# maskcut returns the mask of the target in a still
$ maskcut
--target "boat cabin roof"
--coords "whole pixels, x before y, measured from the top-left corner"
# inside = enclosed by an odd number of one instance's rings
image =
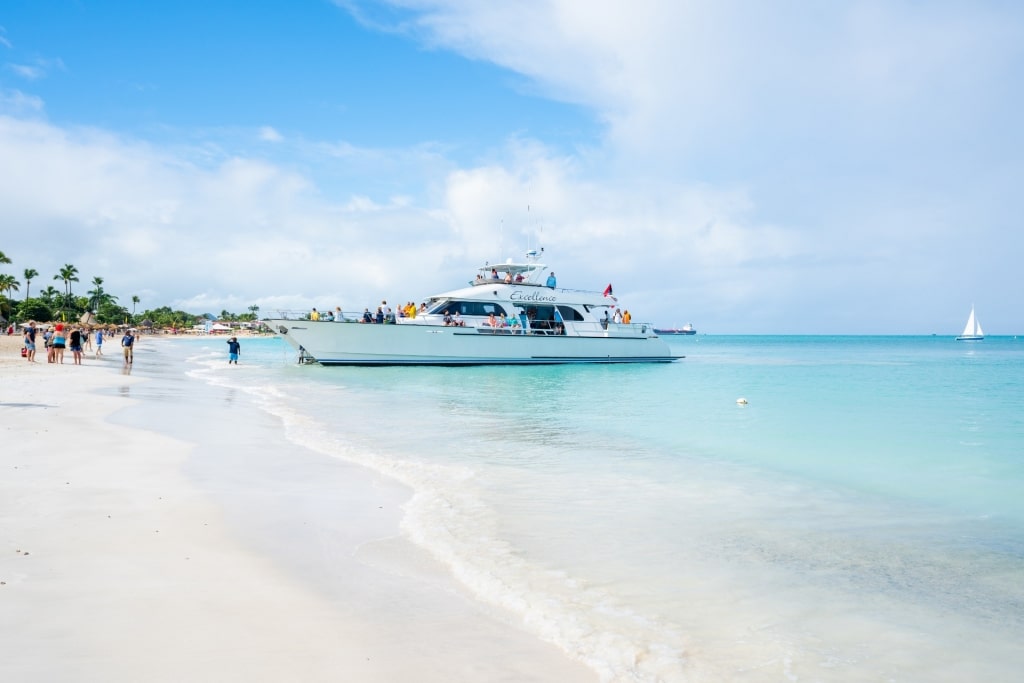
[[[478,268],[478,275],[473,284],[477,285],[494,283],[492,272],[496,272],[500,275],[500,279],[504,279],[505,274],[515,278],[522,277],[515,283],[522,285],[543,285],[544,275],[547,266],[536,262],[524,263],[515,263],[510,260],[505,263],[486,264]]]

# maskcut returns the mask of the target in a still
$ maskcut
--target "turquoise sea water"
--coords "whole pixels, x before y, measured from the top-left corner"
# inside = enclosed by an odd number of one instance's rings
[[[507,611],[511,619],[591,665],[605,681],[821,680],[826,681],[1016,681],[1024,660],[1018,641],[1024,629],[1024,339],[991,337],[980,343],[958,343],[947,337],[695,336],[670,342],[687,358],[671,365],[510,368],[329,368],[296,365],[293,352],[279,339],[242,339],[242,364],[228,367],[223,339],[173,341],[161,346],[162,366],[150,373],[188,372],[189,382],[227,387],[283,422],[289,439],[332,456],[360,463],[410,485],[416,493],[406,506],[402,531],[441,561],[475,597]]]

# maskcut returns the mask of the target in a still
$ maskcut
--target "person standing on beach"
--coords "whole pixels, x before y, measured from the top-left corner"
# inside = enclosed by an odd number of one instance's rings
[[[35,344],[36,336],[36,329],[34,321],[30,321],[24,332],[24,340],[26,351],[26,360],[29,362],[36,362],[35,359],[36,348]]]
[[[237,366],[240,353],[240,344],[235,336],[227,340],[229,352],[229,364],[235,363]]]
[[[72,353],[74,364],[81,365],[83,350],[82,340],[83,332],[76,327],[71,330],[69,337],[69,347]]]
[[[54,335],[52,327],[48,326],[43,333],[44,344],[47,354],[47,363],[53,363],[55,352],[53,348],[53,337]]]
[[[65,329],[63,323],[57,323],[52,339],[52,341],[54,352],[54,362],[56,363],[63,364],[64,353],[66,345]]]
[[[102,328],[97,328],[95,337],[96,345],[96,350],[95,357],[97,358],[102,355],[103,333]]]
[[[132,329],[128,329],[123,337],[121,341],[121,345],[124,351],[125,364],[128,365],[133,363],[133,347],[135,339]]]

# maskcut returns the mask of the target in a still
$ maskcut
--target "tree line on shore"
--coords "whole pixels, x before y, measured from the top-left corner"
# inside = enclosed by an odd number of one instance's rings
[[[78,268],[72,264],[65,264],[51,279],[63,283],[63,289],[59,289],[51,284],[39,289],[36,296],[31,296],[31,284],[41,276],[35,268],[24,268],[22,280],[8,273],[0,273],[0,317],[11,322],[42,321],[82,321],[88,315],[89,322],[99,325],[138,325],[145,321],[156,327],[188,327],[205,322],[212,317],[208,314],[198,315],[172,309],[167,306],[135,312],[141,298],[135,294],[130,297],[131,311],[119,302],[119,298],[104,289],[104,278],[95,275],[91,282],[92,288],[83,295],[75,295],[72,284],[80,282]],[[248,313],[237,314],[222,310],[219,319],[229,321],[258,321],[259,306],[248,307]],[[13,261],[0,250],[0,265],[11,265]],[[23,283],[25,287],[23,299],[14,298],[14,292],[20,292]]]

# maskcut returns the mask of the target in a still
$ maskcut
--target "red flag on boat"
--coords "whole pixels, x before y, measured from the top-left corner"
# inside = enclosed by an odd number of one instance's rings
[[[604,291],[603,295],[606,297],[611,296],[613,291],[612,289],[612,285],[608,284]]]

